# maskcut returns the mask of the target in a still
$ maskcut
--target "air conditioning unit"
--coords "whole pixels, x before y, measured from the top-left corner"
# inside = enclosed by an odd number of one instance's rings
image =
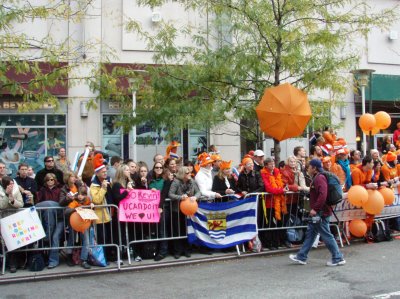
[[[158,11],[154,11],[153,10],[151,19],[153,23],[157,23],[161,21],[161,13]]]
[[[392,30],[389,32],[389,39],[392,40],[397,40],[398,38],[398,31]]]

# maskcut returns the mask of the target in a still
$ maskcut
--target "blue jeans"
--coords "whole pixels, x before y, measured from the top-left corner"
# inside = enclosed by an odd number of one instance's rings
[[[84,231],[84,233],[80,233],[80,236],[82,240],[82,246],[80,258],[82,261],[86,261],[88,260],[89,246],[89,236],[90,228]]]
[[[60,246],[60,239],[64,229],[64,224],[62,220],[63,210],[61,209],[41,209],[42,222],[46,236],[49,242],[50,248],[56,248]],[[57,266],[59,263],[59,249],[51,249],[49,253],[49,266]],[[51,207],[60,207],[59,203],[52,201],[44,201],[39,203],[35,206],[39,208]]]
[[[343,254],[339,250],[338,246],[334,237],[330,231],[329,225],[330,221],[330,217],[322,217],[320,223],[309,223],[307,228],[306,235],[304,242],[300,250],[297,254],[297,258],[300,260],[305,261],[307,260],[308,254],[313,244],[318,233],[319,233],[326,246],[331,253],[332,257],[332,262],[335,263],[343,260]]]
[[[90,228],[89,228],[84,231],[84,233],[79,233],[80,235],[81,240],[82,244],[80,259],[84,261],[87,261],[88,257],[89,247],[89,236],[90,236],[89,232]],[[74,232],[72,228],[70,226],[70,232],[67,241],[67,245],[70,246],[74,246],[75,241],[74,240],[77,233],[78,232]],[[72,254],[73,249],[68,249],[66,250],[67,254]]]

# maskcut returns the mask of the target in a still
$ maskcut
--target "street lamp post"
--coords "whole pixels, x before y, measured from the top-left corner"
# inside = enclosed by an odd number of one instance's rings
[[[136,108],[137,104],[136,97],[138,86],[138,79],[135,77],[131,77],[133,78],[128,78],[128,80],[131,86],[132,90],[132,117],[136,117]],[[136,125],[132,127],[131,134],[131,140],[129,150],[129,157],[133,159],[135,161],[137,161],[137,148],[136,144],[137,138]],[[142,70],[138,69],[136,70],[132,70],[133,73],[137,73],[148,74],[147,70]]]
[[[362,111],[362,115],[365,114],[365,88],[368,84],[370,75],[374,72],[376,71],[372,69],[358,69],[351,72],[353,73],[353,74],[358,76],[358,82],[361,87],[361,91]],[[363,132],[362,146],[363,156],[367,155],[366,154],[366,134]],[[372,113],[372,111],[369,112]]]

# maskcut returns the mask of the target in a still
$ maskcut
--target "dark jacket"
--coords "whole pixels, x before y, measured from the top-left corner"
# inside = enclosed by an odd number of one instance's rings
[[[32,178],[30,177],[22,178],[18,176],[15,179],[16,183],[24,189],[29,191],[33,194],[34,198],[34,202],[36,202],[37,192],[37,186],[36,181]],[[27,201],[27,197],[26,195],[22,193],[22,197],[24,202],[24,207],[29,206],[25,204]]]
[[[254,163],[254,171],[259,173],[263,168],[264,167],[260,165],[255,162]]]
[[[56,186],[51,189],[50,189],[46,186],[44,187],[43,187],[39,190],[37,198],[37,203],[45,201],[53,201],[59,203],[61,190],[58,186]]]
[[[163,207],[164,204],[166,199],[170,197],[168,197],[169,192],[172,182],[171,180],[165,180],[163,185],[163,189],[161,191],[160,205],[158,206]],[[167,203],[168,205],[168,202]]]
[[[44,168],[38,172],[37,173],[35,177],[35,179],[37,186],[39,189],[44,186],[44,180],[45,176],[49,173],[52,173],[56,175],[58,185],[61,187],[64,185],[63,180],[63,172],[60,170],[56,168],[48,169]]]
[[[227,185],[226,184],[225,178],[221,179],[217,174],[213,179],[212,191],[216,192],[222,195],[226,195],[225,191],[228,189]],[[230,187],[228,188],[234,190],[236,194],[237,191],[235,178],[232,177],[228,179]]]
[[[245,191],[249,193],[253,193],[264,192],[264,184],[260,174],[261,173],[253,171],[247,174],[243,171],[239,176],[238,180],[237,187],[238,192],[242,192]]]
[[[112,185],[111,191],[113,202],[115,205],[119,206],[120,201],[127,197],[128,195],[128,191],[118,182],[114,182]],[[122,193],[121,190],[121,189],[123,189]]]
[[[328,216],[332,215],[332,212],[330,208],[325,204],[326,202],[328,189],[328,185],[326,177],[323,174],[317,173],[313,178],[310,188],[310,205],[311,209],[313,209],[318,213],[322,212],[323,216]]]

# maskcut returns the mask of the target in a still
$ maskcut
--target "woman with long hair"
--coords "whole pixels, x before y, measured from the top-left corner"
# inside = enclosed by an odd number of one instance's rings
[[[222,195],[222,196],[231,195],[235,194],[237,192],[236,183],[236,182],[232,174],[231,166],[232,162],[233,161],[222,161],[221,165],[220,163],[220,168],[217,174],[213,179],[212,191],[216,192]]]
[[[118,206],[120,201],[128,196],[128,191],[133,189],[133,179],[132,181],[130,170],[128,166],[124,164],[122,164],[117,168],[114,180],[113,180],[111,189],[113,201],[114,204]]]

